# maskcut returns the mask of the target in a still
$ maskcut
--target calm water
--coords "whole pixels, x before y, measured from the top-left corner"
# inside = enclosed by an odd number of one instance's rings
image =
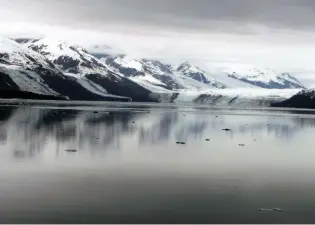
[[[39,104],[32,106],[0,106],[0,223],[315,223],[315,112],[310,111],[274,110],[237,110],[188,107],[138,105],[128,104],[117,107],[113,104],[90,107],[86,105],[77,106]],[[259,211],[259,208],[280,208],[284,211]],[[179,141],[185,142],[184,146],[175,143]],[[78,152],[66,152],[74,148]],[[223,131],[226,127],[232,131]]]

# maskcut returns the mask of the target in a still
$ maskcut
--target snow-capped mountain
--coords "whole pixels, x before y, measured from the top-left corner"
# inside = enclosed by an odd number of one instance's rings
[[[73,77],[66,76],[51,62],[44,56],[12,40],[6,38],[0,37],[0,70],[2,83],[1,86],[1,92],[22,92],[33,93],[41,95],[56,96],[63,96],[70,99],[77,100],[122,100],[127,101],[128,99],[122,97],[114,96],[107,94],[100,95],[92,92],[79,82]]]
[[[186,76],[198,81],[204,84],[209,85],[209,87],[218,88],[222,89],[227,87],[223,84],[214,79],[213,77],[209,75],[204,71],[188,62],[185,62],[180,65],[176,67],[173,67],[174,72],[176,72],[184,76]]]
[[[157,91],[161,91],[177,89],[182,87],[177,83],[175,81],[171,76],[172,75],[170,69],[165,65],[157,61],[145,60],[137,60],[124,55],[120,55],[116,56],[112,55],[106,56],[108,57],[101,58],[101,61],[114,71],[122,76],[127,77],[137,83],[151,90]]]
[[[0,37],[0,66],[1,80],[4,82],[1,82],[1,91],[5,90],[8,91],[17,90],[36,93],[46,95],[51,95],[55,96],[60,94],[49,86],[45,81],[44,77],[48,77],[53,76],[58,79],[58,78],[62,79],[62,74],[50,63],[46,59],[46,58],[36,53],[25,47],[24,47],[13,41],[2,37]]]
[[[305,86],[289,73],[279,73],[272,69],[268,68],[260,68],[254,67],[250,65],[236,64],[230,64],[221,70],[229,77],[258,87],[270,89],[284,89],[305,88]]]
[[[141,86],[124,76],[122,76],[111,70],[103,63],[84,49],[78,46],[67,44],[66,42],[49,38],[45,38],[26,43],[27,47],[39,53],[47,58],[49,62],[53,64],[66,75],[77,78],[77,82],[93,93],[105,95],[113,95],[122,96],[130,98],[134,101],[151,101],[150,96],[152,92]]]
[[[288,73],[279,73],[271,69],[261,68],[257,68],[253,66],[240,64],[229,64],[228,66],[216,68],[215,70],[203,70],[196,66],[188,62],[183,63],[179,65],[175,65],[165,64],[159,61],[155,60],[142,59],[138,60],[125,55],[108,55],[100,59],[101,61],[113,70],[122,75],[128,77],[134,81],[147,88],[154,91],[177,90],[204,90],[216,88],[254,88],[277,89],[301,89],[306,87],[294,77]]]
[[[151,90],[157,91],[184,90],[197,90],[213,88],[224,88],[225,86],[198,68],[188,63],[177,66],[166,64],[156,60],[140,59],[141,60],[134,59],[125,55],[109,55],[100,59],[101,61],[113,70],[122,75],[128,77],[135,82]]]
[[[177,65],[167,64],[157,60],[141,59],[136,59],[126,55],[119,55],[112,53],[99,53],[97,57],[81,47],[69,44],[65,42],[50,38],[34,39],[19,39],[20,44],[14,41],[0,37],[0,90],[18,90],[52,96],[64,96],[74,100],[114,100],[127,101],[131,99],[135,101],[184,102],[218,105],[251,104],[267,105],[273,102],[281,101],[291,97],[304,87],[300,82],[288,73],[279,73],[270,69],[261,69],[251,66],[236,64],[223,66],[215,70],[210,70],[206,67],[198,67],[188,62]],[[247,87],[248,91],[239,90]],[[282,91],[277,89],[292,89]]]
[[[35,40],[31,42],[25,43],[29,48],[39,53],[44,56],[60,70],[67,74],[71,74],[79,76],[83,76],[87,74],[91,74],[95,73],[106,74],[107,70],[102,63],[99,62],[96,58],[91,55],[84,49],[78,46],[70,45],[63,41],[49,38],[42,38],[44,39]]]

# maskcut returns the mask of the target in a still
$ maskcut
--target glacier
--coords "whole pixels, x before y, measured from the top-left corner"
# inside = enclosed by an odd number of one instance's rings
[[[215,89],[204,91],[180,91],[168,94],[161,93],[161,101],[168,102],[173,102],[177,104],[199,104],[211,106],[222,107],[268,107],[275,103],[283,101],[293,96],[301,91],[301,89],[261,89],[253,88],[255,89],[245,88],[227,88],[225,89]]]

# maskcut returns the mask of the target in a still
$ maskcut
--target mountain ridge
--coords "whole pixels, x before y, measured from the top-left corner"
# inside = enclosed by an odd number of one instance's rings
[[[110,69],[98,59],[89,53],[83,48],[79,46],[69,44],[63,41],[47,38],[43,38],[41,39],[26,43],[27,46],[37,52],[45,56],[51,63],[56,65],[65,75],[77,78],[79,83],[80,83],[92,92],[95,92],[101,95],[109,95],[126,97],[135,101],[156,101],[151,98],[151,91],[141,86],[129,79],[116,73]]]
[[[228,104],[238,102],[246,104],[242,99],[247,96],[239,95],[234,86],[222,81],[217,74],[187,61],[176,65],[152,59],[137,59],[124,54],[111,54],[107,52],[101,53],[96,57],[80,46],[69,44],[61,40],[50,38],[42,38],[40,39],[19,39],[15,44],[10,41],[6,44],[0,42],[0,78],[2,82],[0,89],[5,90],[20,90],[26,93],[31,91],[42,95],[63,96],[71,100],[137,101],[162,102],[175,102],[187,99],[191,102],[207,104],[215,104],[216,99],[220,98],[220,102]],[[237,65],[224,68],[220,71],[220,76],[254,88],[245,93],[265,88],[266,92],[258,92],[257,97],[266,103],[277,100],[272,97],[273,93],[278,93],[271,90],[284,89],[289,88],[293,90],[288,92],[293,94],[304,87],[295,77],[288,73],[279,73],[271,69],[251,67],[243,67]],[[275,95],[282,101],[288,94]],[[256,94],[248,100],[254,101]],[[226,91],[214,91],[227,89]],[[270,94],[267,96],[268,88]],[[34,88],[35,83],[38,87]]]
[[[105,65],[106,69],[118,74],[129,78],[140,85],[145,87],[145,83],[149,85],[145,88],[152,88],[152,85],[156,86],[157,90],[197,89],[196,90],[211,88],[221,88],[234,87],[209,74],[209,72],[187,61],[178,65],[174,65],[157,60],[144,58],[140,59],[133,58],[125,54],[115,54],[105,50],[111,48],[107,45],[102,54],[99,50],[97,54],[89,53],[81,47],[70,45],[64,49],[70,48],[79,55],[86,54],[90,55],[87,64],[90,65],[96,64],[95,68],[101,68]],[[227,64],[228,66],[222,69],[222,75],[238,81],[262,88],[275,89],[298,88],[305,88],[304,85],[289,73],[279,73],[274,70],[267,68],[263,68],[242,64]],[[66,72],[73,72],[77,74],[96,72],[101,74],[105,71],[93,71],[92,68],[84,68],[91,71],[76,71],[73,65],[78,64],[84,65],[85,62],[76,57],[71,57],[71,54],[64,54],[63,57],[55,57],[51,60],[51,55],[57,49],[57,45],[52,48],[52,43],[56,41],[55,39],[45,38],[40,39],[18,39],[17,41],[24,44],[49,58],[51,62],[57,65],[67,64],[72,71],[67,71],[67,68],[58,68]],[[39,46],[41,42],[51,44],[44,46],[47,48],[43,51],[43,46]],[[59,41],[60,48],[66,43],[62,41]],[[101,62],[104,65],[96,65]],[[76,58],[76,60],[71,60],[71,58]],[[91,58],[93,61],[91,64]]]

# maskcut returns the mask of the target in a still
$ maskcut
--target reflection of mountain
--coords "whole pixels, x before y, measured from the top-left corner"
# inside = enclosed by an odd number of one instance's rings
[[[9,106],[7,107],[0,108],[0,122],[5,121],[10,118],[16,108],[16,107]]]
[[[172,141],[174,144],[177,140],[184,141],[195,139],[199,139],[205,132],[207,128],[211,126],[211,120],[207,120],[207,117],[205,118],[190,115],[186,121],[186,114],[175,111],[173,112],[168,112],[158,116],[153,123],[148,126],[144,127],[144,126],[141,127],[140,138],[139,140],[141,144],[160,144],[164,142]]]
[[[177,141],[187,141],[191,142],[201,140],[207,137],[220,141],[227,137],[220,129],[225,128],[232,129],[231,135],[257,136],[262,134],[272,138],[290,138],[302,129],[308,127],[315,128],[315,122],[314,118],[289,117],[292,119],[264,115],[260,117],[252,116],[239,116],[230,112],[230,116],[219,110],[200,109],[196,108],[185,112],[172,107],[164,110],[152,109],[148,114],[148,108],[127,109],[107,108],[97,113],[93,112],[93,108],[84,110],[66,109],[44,109],[32,107],[0,107],[0,144],[3,149],[7,149],[8,154],[17,158],[37,157],[41,155],[63,153],[65,149],[72,148],[78,149],[82,152],[95,153],[100,153],[112,150],[117,150],[128,147],[157,146],[163,147],[168,144],[173,144]]]

